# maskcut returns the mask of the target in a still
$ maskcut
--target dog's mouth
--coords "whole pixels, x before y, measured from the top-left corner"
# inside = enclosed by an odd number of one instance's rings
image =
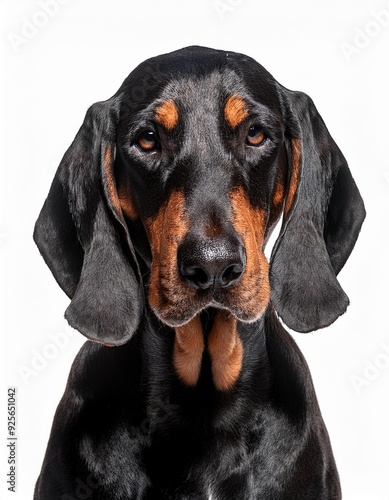
[[[261,317],[267,306],[269,299],[269,288],[267,276],[257,276],[253,281],[248,276],[246,281],[253,282],[253,287],[248,287],[237,283],[229,288],[210,287],[206,290],[194,290],[184,283],[177,290],[163,289],[155,296],[154,286],[150,287],[149,301],[154,312],[161,321],[171,327],[179,327],[185,325],[205,309],[213,308],[227,311],[237,319],[243,322],[254,322]]]
[[[149,292],[149,302],[154,312],[161,321],[172,327],[181,327],[198,315],[203,310],[210,307],[227,311],[238,320],[246,322],[256,321],[264,313],[270,298],[270,291],[267,260],[262,251],[265,222],[265,217],[261,210],[252,208],[242,190],[238,189],[231,194],[231,219],[225,227],[204,231],[198,231],[195,225],[190,226],[183,213],[184,202],[182,193],[176,192],[154,220],[148,223],[148,233],[151,244],[152,258]]]

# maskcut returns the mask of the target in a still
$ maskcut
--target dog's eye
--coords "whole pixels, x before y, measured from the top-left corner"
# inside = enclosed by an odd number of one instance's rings
[[[248,133],[246,137],[246,143],[251,146],[259,146],[265,141],[266,137],[266,136],[262,129],[258,126],[255,126],[255,125],[250,127]]]
[[[143,151],[148,152],[154,151],[157,147],[158,142],[157,139],[156,134],[151,130],[147,130],[142,132],[137,136],[136,143]]]

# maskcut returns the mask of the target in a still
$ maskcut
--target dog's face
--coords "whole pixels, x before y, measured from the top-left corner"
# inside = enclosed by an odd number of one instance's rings
[[[243,78],[230,69],[220,68],[216,67],[205,74],[196,74],[195,67],[181,75],[179,71],[158,93],[158,97],[121,124],[119,133],[116,172],[119,198],[123,212],[131,219],[140,218],[146,230],[151,251],[151,272],[148,299],[157,316],[164,322],[172,326],[182,325],[208,306],[226,309],[242,321],[254,321],[264,312],[270,297],[268,265],[263,250],[268,233],[281,212],[284,199],[287,161],[284,140],[285,127],[279,107],[276,87],[269,85],[262,102],[250,92]]]
[[[112,98],[91,108],[75,140],[63,159],[36,226],[35,238],[47,262],[59,283],[72,299],[66,314],[69,322],[90,338],[109,344],[119,344],[128,340],[137,328],[144,306],[144,295],[160,320],[170,326],[182,327],[207,307],[226,310],[235,320],[253,322],[263,314],[271,299],[287,325],[298,331],[308,331],[328,325],[344,311],[349,301],[335,278],[354,246],[364,215],[363,203],[343,157],[309,98],[303,94],[286,90],[259,64],[244,55],[192,47],[146,61],[134,70]],[[269,264],[263,252],[267,239],[282,213],[283,224]],[[150,270],[146,283],[138,267],[139,254]]]

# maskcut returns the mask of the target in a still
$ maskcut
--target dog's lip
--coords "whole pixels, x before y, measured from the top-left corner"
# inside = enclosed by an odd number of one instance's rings
[[[154,312],[161,322],[169,326],[174,328],[183,326],[192,320],[196,316],[206,309],[213,307],[217,309],[223,309],[227,310],[229,309],[211,297],[203,297],[203,300],[194,301],[184,309],[185,311],[180,310],[172,305],[166,310],[153,307],[152,308]]]
[[[174,328],[181,327],[190,322],[195,317],[203,311],[210,308],[227,311],[238,320],[245,323],[251,323],[257,321],[262,316],[263,312],[259,314],[251,314],[238,310],[238,308],[230,307],[223,303],[212,298],[205,303],[191,309],[187,311],[187,314],[176,315],[172,314],[164,314],[162,311],[153,309],[160,321],[170,327]]]

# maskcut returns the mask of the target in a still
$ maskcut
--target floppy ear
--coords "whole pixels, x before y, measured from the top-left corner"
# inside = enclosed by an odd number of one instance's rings
[[[336,320],[347,308],[349,301],[336,277],[350,255],[358,236],[365,214],[364,204],[343,155],[333,140],[311,99],[303,93],[284,90],[283,95],[287,126],[287,147],[289,159],[289,187],[284,209],[284,217],[281,231],[272,252],[270,278],[273,302],[277,311],[284,322],[295,331],[307,332],[327,326]]]
[[[94,104],[88,111],[79,132],[59,165],[49,193],[35,226],[34,239],[46,262],[60,286],[72,300],[64,315],[70,324],[91,340],[110,345],[120,345],[129,340],[138,326],[142,311],[143,299],[140,275],[134,251],[120,207],[116,191],[113,170],[115,151],[115,137],[119,105],[116,98],[103,102]]]

